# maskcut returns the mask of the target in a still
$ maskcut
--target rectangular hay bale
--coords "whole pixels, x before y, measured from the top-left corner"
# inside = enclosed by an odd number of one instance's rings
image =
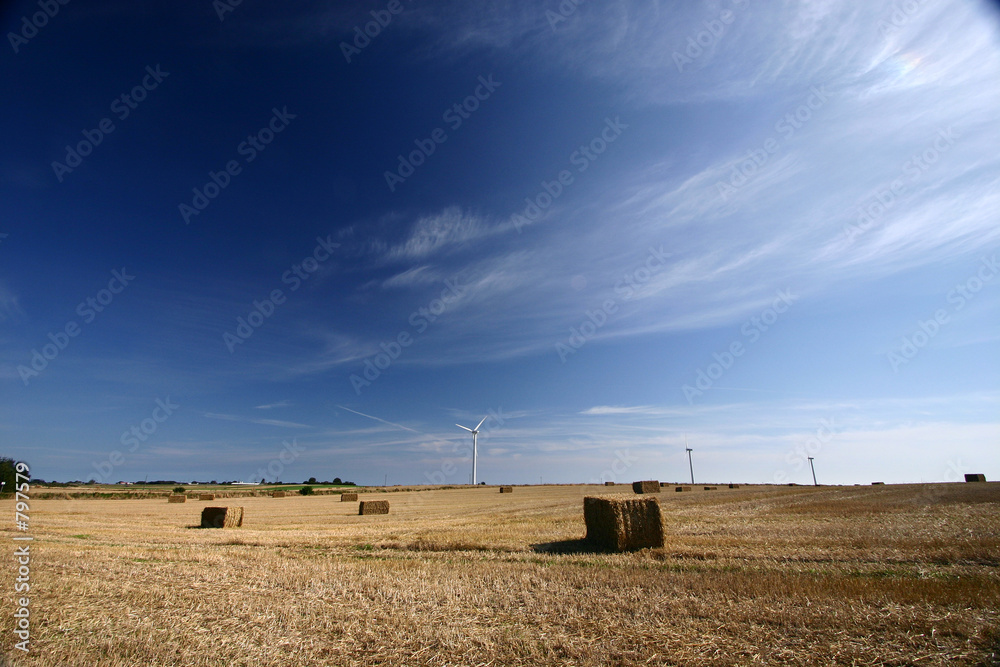
[[[712,486],[706,486],[704,487],[703,487],[705,491],[716,490],[717,490],[718,487]]]
[[[502,493],[512,493],[514,487],[510,486],[500,486],[499,488],[499,492]]]
[[[732,489],[739,489],[741,485],[729,483],[729,488]]]
[[[965,474],[965,482],[987,482],[985,474]]]
[[[685,486],[677,486],[675,489],[676,492],[682,492],[691,491],[693,487]]]
[[[604,484],[606,486],[615,486],[615,482],[611,481],[605,481]]]
[[[584,497],[584,517],[587,531],[586,540],[599,548],[615,551],[625,551],[664,546],[664,532],[663,521],[658,501],[654,498],[633,498],[617,496]]]
[[[270,494],[272,498],[283,498],[287,495],[285,491],[274,491]]]
[[[341,493],[341,502],[358,501],[358,493]]]
[[[633,491],[638,494],[651,493],[660,493],[660,485],[658,480],[647,480],[645,481],[636,481],[632,483]]]
[[[215,495],[206,493],[207,494],[199,494],[199,500],[204,501],[211,501],[215,499]]]
[[[186,502],[186,496],[182,494],[174,494],[168,496],[168,503],[182,503]]]
[[[385,514],[389,514],[389,501],[385,500],[368,500],[359,502],[359,515]]]
[[[242,526],[244,513],[244,508],[241,506],[237,507],[205,507],[202,512],[201,519],[201,528],[230,528]]]

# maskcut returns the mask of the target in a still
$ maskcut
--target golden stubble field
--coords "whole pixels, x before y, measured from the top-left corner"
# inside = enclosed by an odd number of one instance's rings
[[[361,495],[392,502],[390,516],[357,516],[357,502],[340,502],[338,496],[247,498],[169,504],[164,500],[36,500],[32,502],[31,653],[12,651],[13,558],[2,567],[4,648],[12,665],[124,666],[487,665],[1000,665],[1000,483],[862,487],[754,487],[660,494],[667,535],[666,548],[626,554],[590,553],[583,544],[582,497],[610,492],[631,494],[630,487],[516,487],[511,495],[490,487]],[[203,505],[244,505],[247,515],[242,529],[195,529]],[[13,525],[4,534],[13,552]]]

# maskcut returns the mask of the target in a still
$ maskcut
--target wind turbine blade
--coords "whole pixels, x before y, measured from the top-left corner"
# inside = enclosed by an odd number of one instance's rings
[[[458,427],[473,433],[475,432],[474,430],[464,426],[457,424],[454,425],[458,426]]]
[[[481,421],[475,428],[476,432],[481,427],[484,422],[488,419],[489,415],[486,415]]]

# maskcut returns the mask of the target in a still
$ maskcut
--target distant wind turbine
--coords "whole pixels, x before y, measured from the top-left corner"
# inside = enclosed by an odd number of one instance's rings
[[[691,479],[691,484],[694,485],[694,479],[692,457],[692,448],[688,447],[687,439],[685,434],[685,447],[688,454]]]
[[[473,429],[457,424],[455,425],[473,434],[473,457],[472,480],[472,484],[476,486],[477,480],[477,437],[479,429],[489,416],[487,414],[477,426]]]

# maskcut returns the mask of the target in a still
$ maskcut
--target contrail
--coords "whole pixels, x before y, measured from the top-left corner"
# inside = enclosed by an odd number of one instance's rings
[[[341,405],[336,405],[336,407],[358,415],[390,425],[409,431],[422,435],[425,435],[420,432],[408,427],[385,420],[377,417],[359,412],[345,407]]]

